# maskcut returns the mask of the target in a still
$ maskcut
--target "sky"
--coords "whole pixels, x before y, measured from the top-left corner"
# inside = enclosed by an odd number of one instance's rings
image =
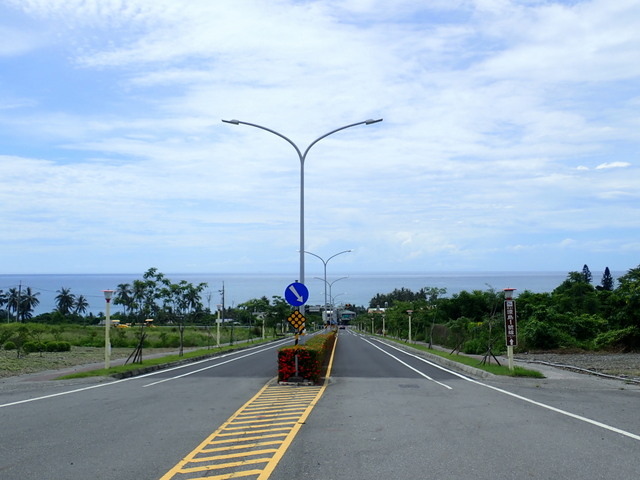
[[[320,257],[305,255],[306,271],[336,275],[374,272],[581,271],[585,263],[596,276],[606,268],[623,272],[640,264],[640,8],[638,0],[429,0],[228,0],[0,0],[0,270],[4,273],[142,273],[152,266],[163,272],[299,273],[301,161],[293,145],[269,130],[221,122],[232,118],[267,128],[289,139],[301,152],[323,135],[346,125],[382,118],[383,122],[357,125],[334,133],[312,145],[304,161],[304,249]]]

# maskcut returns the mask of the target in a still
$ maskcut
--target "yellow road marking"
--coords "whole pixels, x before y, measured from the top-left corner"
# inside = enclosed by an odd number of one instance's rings
[[[338,337],[332,351],[324,383],[320,386],[305,386],[277,385],[270,382],[266,385],[204,441],[163,476],[159,480],[222,480],[240,478],[255,480],[267,480],[326,389],[330,375]]]

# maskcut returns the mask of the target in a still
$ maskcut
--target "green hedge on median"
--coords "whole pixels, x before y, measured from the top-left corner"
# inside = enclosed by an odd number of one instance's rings
[[[298,357],[298,376],[308,381],[315,383],[319,382],[323,372],[325,361],[335,342],[335,332],[331,332],[326,334],[319,334],[312,337],[303,345],[291,346],[281,348],[278,353],[278,380],[282,382],[287,382],[292,377],[296,377],[296,365],[295,358]]]

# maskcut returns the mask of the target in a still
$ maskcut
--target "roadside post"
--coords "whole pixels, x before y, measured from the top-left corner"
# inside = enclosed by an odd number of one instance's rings
[[[113,290],[103,290],[104,297],[106,302],[106,308],[105,331],[105,369],[109,369],[110,367],[111,346],[110,341],[110,329],[111,325],[110,312],[111,299],[114,292]]]
[[[505,337],[507,349],[508,361],[509,370],[514,371],[514,346],[517,346],[517,321],[515,300],[513,298],[513,292],[517,289],[513,288],[505,288],[503,290],[505,294],[504,308],[505,330]]]
[[[217,307],[216,332],[216,345],[219,349],[220,345],[220,335],[221,315],[221,311],[222,305],[218,303]]]

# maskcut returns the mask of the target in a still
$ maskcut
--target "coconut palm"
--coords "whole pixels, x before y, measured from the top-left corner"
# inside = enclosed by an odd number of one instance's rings
[[[59,290],[57,290],[58,295],[55,298],[57,309],[62,315],[69,315],[75,303],[75,295],[71,293],[70,288],[63,287]]]
[[[75,299],[74,308],[74,313],[79,315],[83,315],[87,312],[86,311],[89,306],[89,304],[86,298],[82,295],[77,295],[79,296]]]
[[[123,283],[118,285],[115,296],[114,304],[119,305],[123,305],[125,311],[125,315],[130,315],[133,311],[135,304],[133,293],[133,291],[130,284],[126,283]]]
[[[27,287],[24,294],[23,294],[20,302],[21,306],[21,312],[22,322],[26,319],[30,319],[35,308],[41,301],[37,298],[40,294],[39,292],[33,292],[31,287]]]

